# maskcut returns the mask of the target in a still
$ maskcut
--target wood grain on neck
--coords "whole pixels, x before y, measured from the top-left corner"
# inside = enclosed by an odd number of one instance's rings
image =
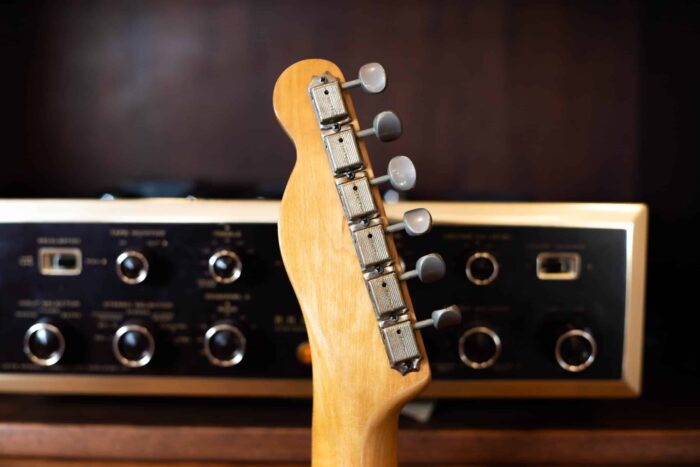
[[[343,75],[333,63],[323,60],[305,60],[290,67],[280,76],[275,87],[273,101],[277,118],[295,144],[297,160],[284,194],[280,208],[279,239],[284,264],[301,306],[311,346],[313,370],[313,398],[312,460],[314,466],[390,466],[396,464],[396,431],[400,408],[428,385],[430,376],[427,359],[422,360],[419,371],[404,376],[390,367],[335,185],[307,91],[312,76],[328,72],[344,81]],[[364,143],[359,141],[366,171],[373,174]],[[393,258],[397,258],[394,242],[389,236],[387,242]],[[347,107],[354,120],[355,114],[350,99],[346,98]],[[375,200],[384,215],[379,193],[374,189]],[[424,357],[426,351],[418,334],[418,344]],[[415,319],[412,306],[404,289],[411,316]]]

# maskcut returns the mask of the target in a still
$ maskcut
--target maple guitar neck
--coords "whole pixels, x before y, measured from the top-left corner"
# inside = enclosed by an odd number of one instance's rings
[[[298,62],[283,72],[275,86],[273,101],[276,117],[296,146],[297,158],[280,206],[279,241],[285,267],[302,309],[310,343],[313,377],[312,465],[317,466],[391,466],[397,463],[396,435],[400,408],[430,383],[430,371],[405,281],[399,278],[412,276],[401,271],[391,229],[387,224],[380,194],[372,180],[374,176],[351,100],[342,86],[346,81],[337,66],[328,61],[315,59]],[[407,219],[404,227],[416,234],[425,227],[425,219]],[[339,156],[331,147],[339,138],[341,144],[353,144]],[[334,87],[330,92],[316,86]],[[328,101],[313,100],[315,94]],[[337,113],[327,120],[327,111]],[[357,151],[355,160],[348,151]]]

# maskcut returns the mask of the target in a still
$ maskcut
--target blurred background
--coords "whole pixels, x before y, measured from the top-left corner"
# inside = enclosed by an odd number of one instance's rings
[[[412,197],[423,199],[646,202],[652,214],[649,274],[647,360],[663,362],[658,370],[700,375],[698,350],[692,346],[699,318],[686,303],[693,303],[697,259],[694,222],[698,209],[700,99],[697,89],[700,78],[698,61],[700,2],[577,1],[573,2],[445,1],[355,2],[285,1],[9,1],[0,5],[0,125],[3,138],[0,197],[97,197],[104,192],[131,195],[242,197],[280,195],[294,161],[293,147],[275,120],[270,99],[276,78],[291,62],[310,57],[333,59],[350,78],[364,62],[380,61],[389,73],[389,90],[378,97],[352,93],[361,121],[367,126],[376,112],[391,108],[403,118],[405,135],[394,144],[368,143],[375,168],[397,153],[411,156],[417,165],[420,179]]]

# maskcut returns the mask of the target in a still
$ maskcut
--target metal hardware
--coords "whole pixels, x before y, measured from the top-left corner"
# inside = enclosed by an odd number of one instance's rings
[[[413,328],[408,316],[403,316],[396,322],[385,322],[380,328],[382,339],[388,354],[391,367],[404,374],[418,369],[418,364],[422,357],[417,344]]]
[[[403,298],[401,288],[396,274],[392,272],[388,274],[382,275],[369,280],[366,283],[375,312],[378,319],[384,319],[388,314],[401,312],[407,308]]]
[[[469,329],[463,333],[458,342],[458,350],[459,356],[462,362],[469,367],[475,370],[480,370],[488,368],[494,365],[500,356],[502,349],[502,343],[498,334],[490,328],[483,326],[478,326]],[[468,356],[465,348],[466,342],[472,335],[476,335],[481,334],[486,336],[492,341],[494,348],[494,352],[487,360],[479,361],[473,360]]]
[[[568,372],[577,373],[586,369],[592,365],[597,355],[597,344],[592,334],[586,331],[579,329],[572,329],[559,336],[555,345],[555,358],[560,367]],[[590,354],[581,364],[569,364],[564,358],[561,351],[561,346],[566,340],[575,337],[579,337],[587,341],[590,346]]]
[[[320,126],[324,128],[334,124],[343,123],[350,120],[347,109],[344,102],[340,84],[335,77],[329,74],[325,74],[314,78],[309,88],[309,92],[317,120]]]
[[[373,185],[377,185],[386,182],[390,182],[393,188],[400,191],[406,191],[411,189],[415,186],[416,178],[416,171],[413,163],[407,156],[396,156],[389,161],[387,174],[382,176],[376,177],[369,182]]]
[[[54,325],[47,322],[38,322],[29,327],[24,336],[23,343],[23,349],[26,356],[35,364],[46,367],[54,365],[60,361],[65,351],[65,339],[59,328]],[[58,343],[58,347],[46,357],[37,356],[32,350],[31,345],[31,340],[34,335],[39,333],[50,334],[54,336]]]
[[[342,90],[360,86],[368,93],[382,92],[386,85],[386,75],[382,66],[376,63],[369,63],[360,68],[359,78],[340,85],[335,77],[327,73],[313,77],[308,89],[316,117],[321,129],[321,135],[329,162],[336,180],[336,186],[346,218],[349,224],[353,241],[380,327],[384,344],[392,367],[403,374],[417,370],[421,355],[417,345],[398,276],[390,266],[393,259],[388,251],[384,221],[377,218],[379,211],[372,193],[372,186],[389,181],[396,190],[409,190],[415,185],[416,175],[414,164],[406,156],[397,156],[390,161],[387,174],[370,180],[365,173],[359,172],[364,166],[357,139],[372,135],[383,141],[393,141],[401,135],[402,129],[400,119],[391,111],[380,112],[374,119],[372,128],[357,132],[348,124],[350,117],[343,99]],[[430,230],[431,216],[426,210],[414,210],[406,213],[399,229],[405,229],[411,235],[419,235]],[[434,259],[424,263],[425,274],[414,273],[429,281],[437,273]],[[414,277],[409,273],[405,278]],[[398,226],[388,226],[394,230]]]
[[[386,88],[386,74],[384,69],[380,63],[367,63],[360,68],[358,79],[347,81],[341,85],[342,89],[350,89],[356,87],[361,86],[365,92],[372,94],[381,93]]]
[[[155,341],[149,330],[144,326],[136,324],[127,324],[121,326],[115,333],[112,342],[112,350],[118,362],[124,366],[131,368],[137,368],[145,366],[152,360],[155,349]],[[120,342],[123,336],[130,332],[137,333],[146,338],[147,344],[140,357],[135,360],[127,359],[122,353],[120,347]]]
[[[372,266],[390,262],[392,258],[389,253],[383,228],[379,223],[372,226],[352,231],[352,237],[363,271]]]
[[[446,272],[446,264],[442,257],[436,253],[431,253],[418,259],[416,263],[416,269],[403,273],[400,277],[401,280],[406,280],[418,277],[421,282],[426,283],[430,283],[435,282],[443,278]]]
[[[405,230],[408,235],[413,236],[418,236],[429,232],[432,227],[432,217],[427,209],[421,208],[405,211],[402,222],[387,226],[386,231],[391,233]]]
[[[346,218],[350,222],[358,219],[374,217],[378,213],[371,191],[370,184],[366,177],[356,177],[348,181],[338,184],[337,187]]]
[[[373,135],[383,142],[388,142],[398,139],[402,133],[402,125],[398,116],[393,111],[383,111],[376,115],[374,119],[372,128],[365,129],[360,131],[356,134],[358,138],[364,138]]]
[[[461,313],[459,309],[456,305],[452,305],[447,308],[436,310],[431,313],[431,318],[417,322],[413,325],[413,329],[422,329],[431,326],[438,330],[457,325],[461,323]]]
[[[204,352],[208,360],[213,364],[220,367],[231,367],[240,363],[244,357],[246,349],[246,340],[244,336],[237,327],[227,323],[219,323],[210,327],[205,333]],[[221,359],[214,355],[211,348],[212,341],[219,332],[231,333],[236,339],[238,344],[234,350],[228,358]]]
[[[326,150],[334,175],[338,176],[346,172],[357,170],[362,167],[362,160],[353,129],[349,127],[344,127],[337,131],[329,133],[323,136],[323,139]]]

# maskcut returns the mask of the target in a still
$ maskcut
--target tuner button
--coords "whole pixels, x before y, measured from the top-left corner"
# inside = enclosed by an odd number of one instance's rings
[[[113,352],[117,360],[124,366],[132,368],[142,367],[148,364],[152,359],[155,348],[155,341],[150,331],[145,326],[137,324],[127,324],[121,326],[116,332],[113,339]]]
[[[361,85],[365,92],[372,94],[381,93],[386,87],[386,74],[384,69],[380,63],[369,63],[362,66],[359,71],[359,78],[342,84],[341,87],[344,89],[350,89]]]
[[[471,328],[464,332],[459,340],[458,349],[460,358],[464,364],[475,370],[485,369],[491,367],[498,359],[500,355],[502,346],[500,336],[490,328],[483,326],[479,326]]]
[[[204,350],[205,354],[211,363],[217,366],[224,367],[230,367],[236,365],[242,361],[245,353],[246,345],[246,339],[240,330],[236,327],[227,323],[220,323],[214,325],[208,329],[205,335],[205,341]]]
[[[456,305],[452,305],[447,308],[436,310],[431,313],[431,318],[414,323],[413,328],[416,329],[420,329],[432,326],[438,330],[442,330],[448,327],[454,326],[461,323],[461,313],[459,309]]]
[[[407,156],[396,156],[389,161],[388,168],[388,174],[378,177],[376,177],[369,182],[373,185],[375,185],[389,181],[394,189],[401,191],[406,191],[411,189],[415,186],[416,178],[416,171],[413,163]]]
[[[432,253],[419,258],[416,264],[416,269],[404,273],[399,277],[403,280],[411,279],[417,276],[422,283],[432,283],[438,281],[444,277],[446,272],[446,265],[440,254]]]
[[[54,365],[60,361],[65,351],[65,340],[63,335],[58,327],[47,322],[37,322],[28,328],[24,336],[24,341],[23,350],[27,357],[35,364],[46,367]]]
[[[362,130],[356,133],[357,138],[363,138],[372,135],[376,136],[380,141],[387,142],[398,139],[402,133],[402,125],[398,116],[394,113],[390,111],[383,111],[376,115],[373,121],[373,127],[368,129]]]
[[[130,250],[122,252],[117,258],[116,263],[117,276],[125,283],[132,285],[141,283],[147,278],[149,270],[149,262],[143,253],[135,250]]]
[[[208,259],[209,271],[214,280],[220,283],[226,284],[234,282],[240,278],[242,271],[242,263],[239,257],[235,252],[228,250],[218,250]]]
[[[595,340],[589,332],[579,329],[573,329],[564,333],[557,339],[555,347],[555,357],[557,362],[561,368],[569,372],[580,372],[591,366],[595,359],[597,354],[597,345]]]
[[[386,231],[389,232],[396,232],[404,229],[409,236],[418,236],[429,232],[432,226],[432,217],[429,211],[423,208],[419,208],[405,212],[403,218],[403,222],[387,226]]]
[[[495,257],[489,253],[485,252],[476,252],[468,258],[465,271],[469,281],[476,285],[487,285],[493,282],[499,274],[499,265]]]

